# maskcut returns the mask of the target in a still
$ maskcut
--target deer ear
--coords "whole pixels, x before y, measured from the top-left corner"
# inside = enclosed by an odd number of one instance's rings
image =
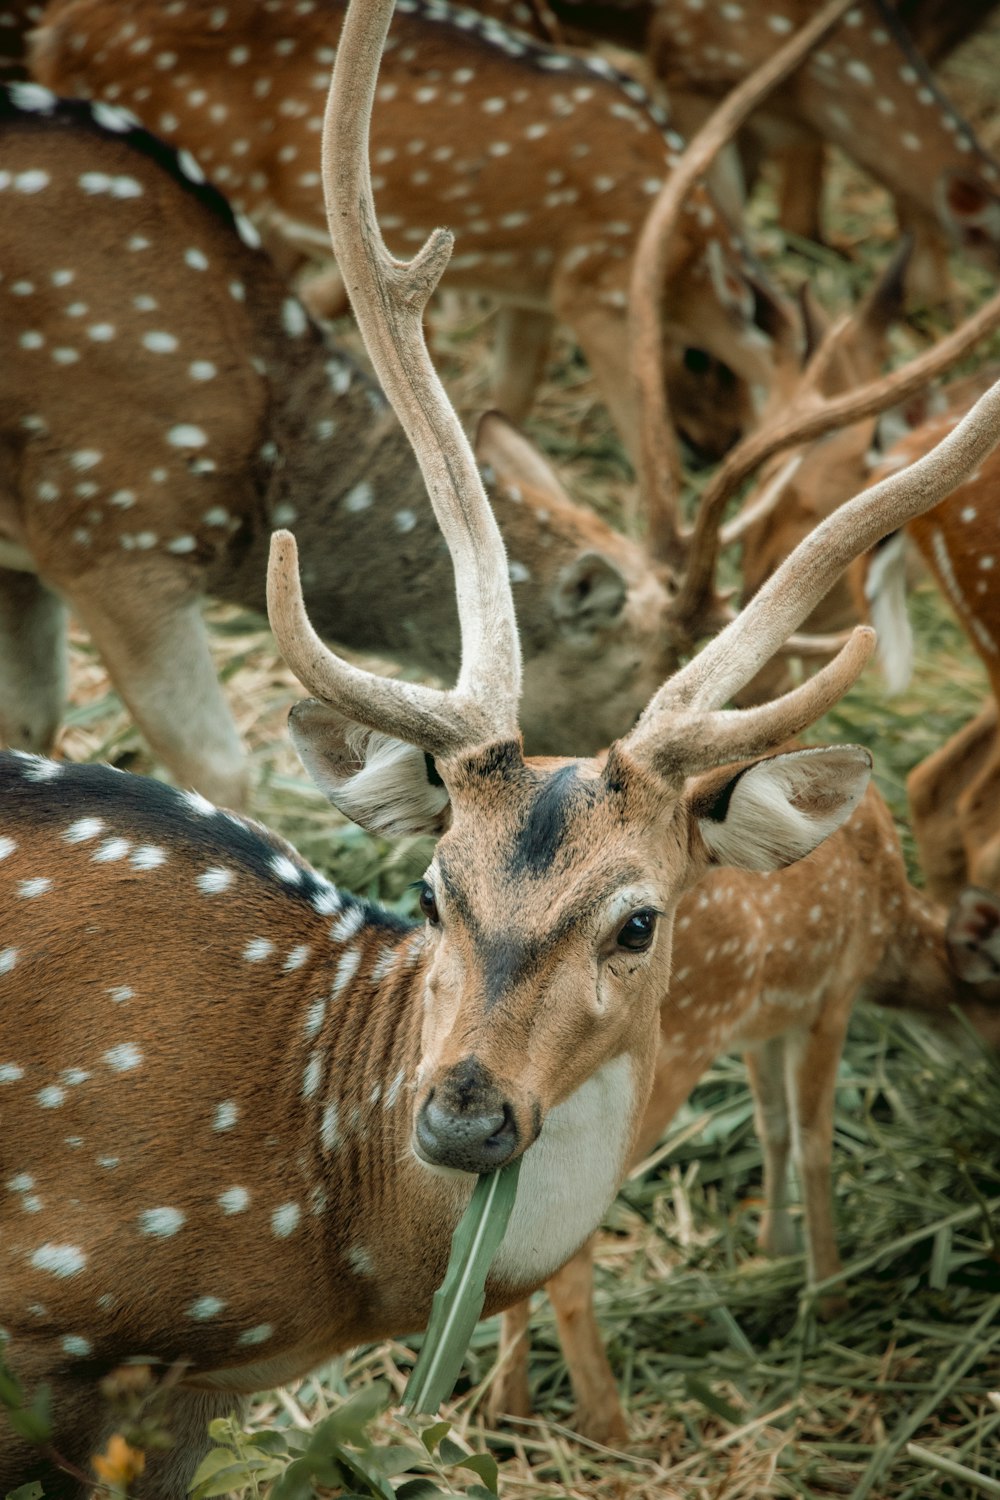
[[[810,853],[850,817],[867,788],[873,759],[863,747],[847,745],[795,751],[760,760],[721,781],[708,777],[695,792],[691,805],[699,832],[713,864],[760,871],[776,871]]]
[[[588,551],[581,554],[559,574],[552,596],[553,614],[563,627],[571,632],[598,634],[613,625],[623,610],[627,596],[626,580],[618,568],[603,553]]]
[[[950,966],[961,980],[975,984],[1000,981],[1000,898],[988,891],[975,887],[967,887],[961,892],[949,914],[946,931],[946,944]]]
[[[290,734],[301,761],[314,783],[342,813],[367,830],[385,837],[419,834],[440,835],[450,820],[450,797],[430,758],[422,750],[357,724],[322,702],[309,699],[294,705],[289,718]]]
[[[565,498],[565,491],[557,475],[537,449],[514,423],[497,411],[488,411],[480,418],[475,437],[475,455],[480,465],[493,468],[500,485],[526,485]]]

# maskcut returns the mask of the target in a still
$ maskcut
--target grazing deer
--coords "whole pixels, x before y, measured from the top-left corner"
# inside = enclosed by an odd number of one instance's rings
[[[950,918],[908,883],[891,813],[873,786],[848,821],[809,857],[770,875],[728,869],[711,873],[683,897],[677,909],[669,987],[661,1002],[659,1047],[653,1085],[633,1153],[637,1163],[652,1149],[707,1067],[721,1052],[738,1048],[745,1053],[764,1161],[764,1205],[757,1242],[767,1254],[789,1254],[797,1241],[786,1203],[787,1162],[791,1148],[802,1192],[809,1282],[821,1282],[839,1271],[830,1179],[837,1066],[855,997],[920,1013],[945,1026],[957,1006],[988,1043],[1000,1049],[1000,897],[967,890]],[[594,1245],[591,1241],[546,1284],[575,1397],[579,1430],[594,1441],[619,1444],[627,1440],[627,1426],[593,1309],[592,1264]],[[505,1355],[490,1397],[492,1414],[530,1415],[527,1375],[527,1304],[505,1313],[500,1344]],[[828,1312],[840,1309],[841,1299],[826,1298],[821,1306]]]
[[[890,4],[882,0],[866,0],[849,11],[840,25],[758,113],[758,132],[766,148],[789,153],[782,203],[782,221],[796,233],[820,239],[816,185],[821,180],[822,142],[836,144],[894,194],[903,224],[918,236],[922,250],[910,279],[911,289],[939,301],[945,286],[944,246],[950,243],[994,269],[1000,260],[1000,168],[942,90]],[[808,0],[705,7],[694,12],[681,0],[667,0],[655,10],[648,46],[655,71],[668,88],[682,129],[689,130],[717,96],[726,92],[812,10]]]
[[[407,0],[395,17],[379,91],[384,104],[373,137],[376,198],[388,241],[398,252],[411,251],[437,222],[454,226],[458,245],[449,269],[449,287],[489,294],[501,303],[495,400],[515,419],[529,408],[555,318],[571,327],[625,443],[634,447],[636,421],[627,364],[626,299],[633,246],[652,197],[675,164],[683,143],[637,82],[598,60],[554,50],[439,0]],[[224,7],[200,0],[173,7],[149,0],[56,0],[33,35],[30,49],[32,73],[52,89],[128,105],[155,132],[192,152],[211,179],[245,212],[279,214],[282,224],[325,242],[319,191],[318,135],[322,100],[342,21],[344,0],[323,0],[306,8],[290,0],[233,0]],[[660,293],[673,353],[669,372],[678,420],[696,443],[710,450],[753,421],[761,392],[796,343],[797,329],[784,304],[752,263],[701,184],[692,193]],[[736,373],[742,384],[724,384],[713,360],[708,360],[709,402],[682,352],[693,345]]]
[[[1000,892],[1000,740],[997,723],[1000,698],[1000,593],[993,576],[1000,563],[1000,517],[996,501],[1000,486],[1000,466],[992,456],[926,516],[909,522],[905,534],[915,543],[986,669],[991,696],[981,713],[911,772],[907,784],[914,834],[929,891],[940,901],[952,900],[962,887],[970,884]],[[886,670],[894,687],[904,685],[911,657],[903,555],[897,546],[887,556],[885,547],[874,552],[863,562],[860,584],[873,618],[884,628]],[[936,411],[886,452],[875,475],[903,467],[927,451],[956,422],[982,381],[980,376],[944,389]]]
[[[58,101],[38,85],[19,85],[0,95],[5,168],[0,187],[18,207],[0,226],[8,302],[0,372],[6,441],[19,456],[0,497],[0,640],[0,729],[9,744],[36,751],[50,747],[64,695],[64,601],[86,624],[139,726],[174,776],[224,804],[241,805],[245,791],[243,755],[214,673],[199,606],[206,594],[261,609],[267,535],[274,524],[292,524],[306,554],[304,581],[311,614],[324,634],[447,677],[458,664],[458,633],[444,553],[423,496],[411,449],[378,392],[307,318],[263,257],[243,241],[254,233],[198,175],[197,166],[136,127],[117,106]],[[494,415],[481,424],[477,450],[493,475],[492,498],[511,549],[527,668],[521,720],[530,750],[597,749],[634,718],[667,672],[726,617],[711,587],[675,610],[675,584],[684,577],[683,544],[645,553],[568,500],[548,466],[516,432]],[[39,275],[38,246],[63,244],[70,211],[75,242]],[[108,245],[120,249],[115,283],[105,275]],[[148,223],[151,203],[163,208],[154,236]],[[656,322],[659,296],[643,319]]]
[[[789,231],[807,238],[822,239],[820,216],[824,142],[837,145],[894,195],[902,223],[918,236],[921,249],[909,286],[925,297],[940,301],[946,282],[945,248],[952,243],[993,268],[1000,254],[1000,168],[935,80],[929,68],[984,20],[983,4],[894,6],[883,0],[866,0],[850,9],[841,25],[762,106],[750,123],[747,157],[751,164],[764,153],[776,153],[784,167],[778,216]],[[688,0],[660,0],[648,7],[554,5],[553,14],[531,17],[510,0],[472,0],[476,9],[498,18],[517,10],[517,23],[540,35],[585,41],[589,30],[644,52],[654,73],[667,89],[679,130],[690,134],[716,102],[768,57],[781,40],[808,20],[815,7],[807,0],[741,0],[740,4],[691,5]],[[728,178],[718,182],[731,216],[740,212],[739,192]]]
[[[311,615],[323,635],[447,678],[457,669],[460,645],[448,563],[409,443],[379,391],[289,294],[264,255],[244,241],[254,233],[199,176],[190,159],[157,142],[113,106],[58,101],[36,84],[0,90],[1,198],[10,210],[0,218],[0,431],[10,459],[0,469],[0,735],[9,746],[47,751],[64,707],[65,605],[85,624],[143,734],[176,779],[227,805],[240,806],[246,792],[244,755],[215,673],[200,608],[207,595],[263,611],[268,537],[275,524],[292,526],[305,559],[304,584]],[[669,647],[668,591],[659,567],[587,508],[572,505],[541,456],[500,418],[481,423],[478,455],[492,470],[492,499],[508,544],[526,666],[521,720],[530,748],[596,750],[632,721],[677,659]]]
[[[815,719],[857,678],[872,649],[871,631],[860,627],[833,664],[775,703],[744,712],[721,707],[787,636],[852,555],[935,499],[990,450],[1000,418],[999,387],[925,460],[842,510],[799,548],[737,621],[660,689],[631,732],[597,761],[524,760],[518,733],[519,650],[506,559],[470,450],[423,347],[421,315],[450,254],[450,236],[438,230],[408,265],[390,258],[378,234],[367,164],[368,122],[391,0],[352,5],[340,47],[324,132],[324,175],[333,245],[376,371],[416,449],[453,560],[464,649],[454,690],[378,678],[325,649],[308,622],[291,534],[275,536],[268,588],[271,619],[286,659],[315,696],[294,711],[291,730],[307,766],[340,806],[375,826],[439,828],[447,802],[451,818],[422,886],[423,927],[411,928],[331,889],[274,838],[197,797],[97,767],[67,767],[16,753],[2,760],[4,925],[2,958],[3,1220],[0,1291],[10,1360],[30,1387],[43,1378],[52,1387],[55,1449],[79,1466],[100,1436],[99,1376],[129,1358],[176,1371],[169,1421],[178,1444],[169,1456],[150,1455],[145,1500],[179,1496],[203,1449],[205,1416],[257,1388],[301,1373],[346,1345],[423,1323],[474,1176],[524,1154],[515,1210],[487,1286],[488,1310],[523,1296],[571,1256],[600,1219],[628,1161],[649,1091],[673,912],[684,888],[715,863],[772,869],[808,852],[854,810],[867,782],[869,755],[856,747],[816,748],[719,768],[769,752]],[[0,1446],[0,1485],[40,1480],[50,1498],[75,1494],[77,1484],[13,1434]]]

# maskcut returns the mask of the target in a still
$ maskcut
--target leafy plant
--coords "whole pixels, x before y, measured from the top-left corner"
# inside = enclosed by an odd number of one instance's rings
[[[200,1464],[190,1490],[191,1500],[204,1500],[232,1493],[258,1497],[263,1484],[273,1481],[268,1500],[311,1500],[317,1487],[334,1490],[346,1500],[434,1500],[438,1497],[468,1496],[470,1500],[494,1500],[497,1490],[497,1462],[488,1454],[471,1454],[448,1436],[450,1423],[438,1422],[420,1432],[411,1424],[405,1424],[406,1441],[388,1443],[372,1441],[367,1428],[388,1408],[391,1391],[386,1382],[376,1382],[361,1389],[310,1430],[268,1430],[247,1434],[234,1419],[216,1420],[209,1429],[216,1445]]]

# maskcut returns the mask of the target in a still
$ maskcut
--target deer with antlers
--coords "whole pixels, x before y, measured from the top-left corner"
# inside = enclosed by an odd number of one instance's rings
[[[855,809],[868,779],[868,753],[852,745],[770,755],[847,690],[871,655],[872,632],[861,626],[831,665],[775,703],[743,712],[722,707],[782,642],[855,553],[932,502],[991,449],[1000,415],[998,388],[926,459],[858,499],[809,537],[740,618],[656,693],[634,729],[598,760],[525,760],[518,735],[519,650],[506,558],[468,445],[423,347],[421,314],[450,254],[450,236],[438,230],[408,265],[392,259],[379,239],[367,165],[367,124],[391,0],[352,5],[337,61],[323,141],[332,242],[378,375],[414,445],[453,561],[464,648],[456,687],[448,691],[382,678],[349,664],[323,646],[307,618],[292,535],[276,534],[268,585],[272,622],[288,662],[315,696],[293,712],[292,732],[306,765],[339,805],[364,818],[392,800],[399,825],[435,826],[447,801],[450,820],[424,880],[416,929],[334,891],[267,833],[192,796],[96,767],[65,767],[18,753],[3,758],[5,923],[0,1084],[12,1121],[31,1118],[30,1129],[5,1131],[0,1283],[9,1358],[29,1386],[44,1378],[53,1389],[54,1449],[79,1466],[100,1432],[99,1377],[127,1358],[174,1369],[171,1455],[150,1456],[146,1500],[178,1496],[204,1448],[204,1419],[248,1391],[297,1375],[344,1346],[423,1322],[474,1176],[524,1154],[513,1217],[489,1279],[488,1309],[517,1299],[567,1261],[598,1222],[629,1159],[652,1080],[662,974],[669,962],[672,915],[683,889],[713,864],[772,869],[807,853]],[[75,1494],[77,1482],[12,1434],[0,1450],[0,1483],[41,1481],[50,1497]],[[247,1071],[246,1036],[253,1035],[258,1069]]]
[[[514,419],[529,407],[555,318],[571,327],[626,446],[634,448],[636,423],[625,333],[627,291],[635,241],[651,200],[675,165],[684,144],[639,84],[598,58],[585,59],[549,47],[444,3],[408,0],[395,17],[380,90],[384,104],[373,139],[376,198],[389,244],[402,252],[421,242],[434,222],[454,225],[458,246],[449,269],[449,287],[487,293],[500,302],[495,400]],[[33,75],[57,91],[128,105],[151,129],[191,151],[212,180],[244,211],[275,214],[313,239],[326,233],[317,207],[319,103],[344,14],[342,0],[324,0],[305,11],[291,0],[262,6],[243,0],[219,8],[205,0],[167,8],[155,0],[57,0],[31,38]],[[694,442],[712,452],[751,424],[777,367],[797,352],[798,326],[700,184],[694,185],[659,292],[671,351],[666,371],[677,419]],[[834,1],[806,30],[805,49],[847,5]],[[684,359],[690,345],[714,359]]]
[[[377,390],[308,317],[252,243],[253,230],[202,180],[196,164],[150,137],[114,105],[60,102],[37,85],[16,85],[0,95],[5,171],[0,188],[18,207],[0,229],[9,305],[0,370],[6,440],[17,454],[0,506],[0,724],[5,742],[29,750],[48,750],[62,711],[66,602],[85,624],[145,737],[175,777],[225,805],[242,806],[247,791],[242,751],[215,674],[199,606],[206,595],[260,609],[269,529],[291,524],[307,556],[303,579],[311,615],[325,635],[447,677],[459,660],[457,622],[447,589],[447,560],[433,527],[409,445]],[[521,721],[530,750],[597,749],[633,719],[683,653],[726,618],[710,588],[674,609],[674,577],[684,565],[677,548],[644,550],[569,501],[548,464],[507,424],[492,416],[481,425],[477,451],[493,475],[492,498],[510,547],[526,666]],[[38,246],[62,246],[71,213],[74,245],[40,268]],[[677,217],[699,165],[678,167]],[[115,283],[105,276],[108,245],[119,250]],[[653,288],[647,310],[656,328],[661,298]],[[670,473],[680,473],[677,450],[665,439]],[[153,203],[163,209],[153,235],[148,220]],[[656,374],[645,400],[663,399]],[[654,250],[672,243],[668,224]],[[648,486],[664,482],[654,464]]]

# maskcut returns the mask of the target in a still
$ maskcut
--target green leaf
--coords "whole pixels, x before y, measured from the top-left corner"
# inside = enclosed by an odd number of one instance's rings
[[[371,1448],[366,1456],[367,1461],[381,1476],[390,1477],[403,1473],[421,1463],[422,1455],[411,1447],[400,1445],[384,1445],[380,1444]]]
[[[201,1484],[212,1478],[220,1471],[234,1462],[235,1456],[231,1449],[224,1450],[216,1448],[209,1452],[197,1467],[188,1491],[189,1494],[194,1493]]]
[[[403,1407],[408,1414],[434,1414],[454,1388],[474,1327],[482,1312],[487,1274],[503,1238],[514,1203],[521,1162],[519,1157],[497,1172],[480,1176],[467,1209],[453,1235],[451,1252],[443,1283],[435,1294],[425,1338],[404,1394]]]
[[[423,1430],[421,1434],[421,1440],[429,1454],[433,1455],[437,1446],[450,1430],[451,1423],[447,1421],[439,1421]]]
[[[8,1492],[4,1500],[43,1500],[44,1493],[41,1483],[37,1481],[32,1481]]]
[[[314,1451],[322,1455],[331,1452],[331,1443],[338,1445],[349,1442],[360,1445],[365,1441],[365,1429],[389,1406],[390,1390],[387,1381],[376,1381],[360,1390],[315,1428],[306,1455],[311,1456]]]
[[[396,1500],[437,1500],[447,1494],[438,1485],[428,1478],[417,1478],[404,1483],[396,1489]]]
[[[453,1466],[462,1463],[467,1456],[465,1450],[450,1438],[443,1438],[439,1448],[439,1456],[442,1462],[449,1466]]]
[[[189,1491],[193,1500],[205,1500],[249,1487],[252,1481],[273,1478],[281,1475],[284,1465],[277,1459],[245,1457],[234,1459],[232,1454],[221,1456],[228,1461],[218,1465]],[[214,1454],[210,1454],[199,1468],[199,1472],[210,1460],[219,1456],[219,1449]]]
[[[492,1494],[496,1495],[498,1491],[498,1480],[499,1474],[497,1462],[490,1453],[478,1453],[470,1455],[465,1455],[457,1463],[461,1466],[474,1472],[482,1479],[485,1486]]]
[[[278,1479],[271,1492],[270,1500],[313,1500],[312,1476],[315,1468],[307,1459],[301,1458],[293,1461]]]

